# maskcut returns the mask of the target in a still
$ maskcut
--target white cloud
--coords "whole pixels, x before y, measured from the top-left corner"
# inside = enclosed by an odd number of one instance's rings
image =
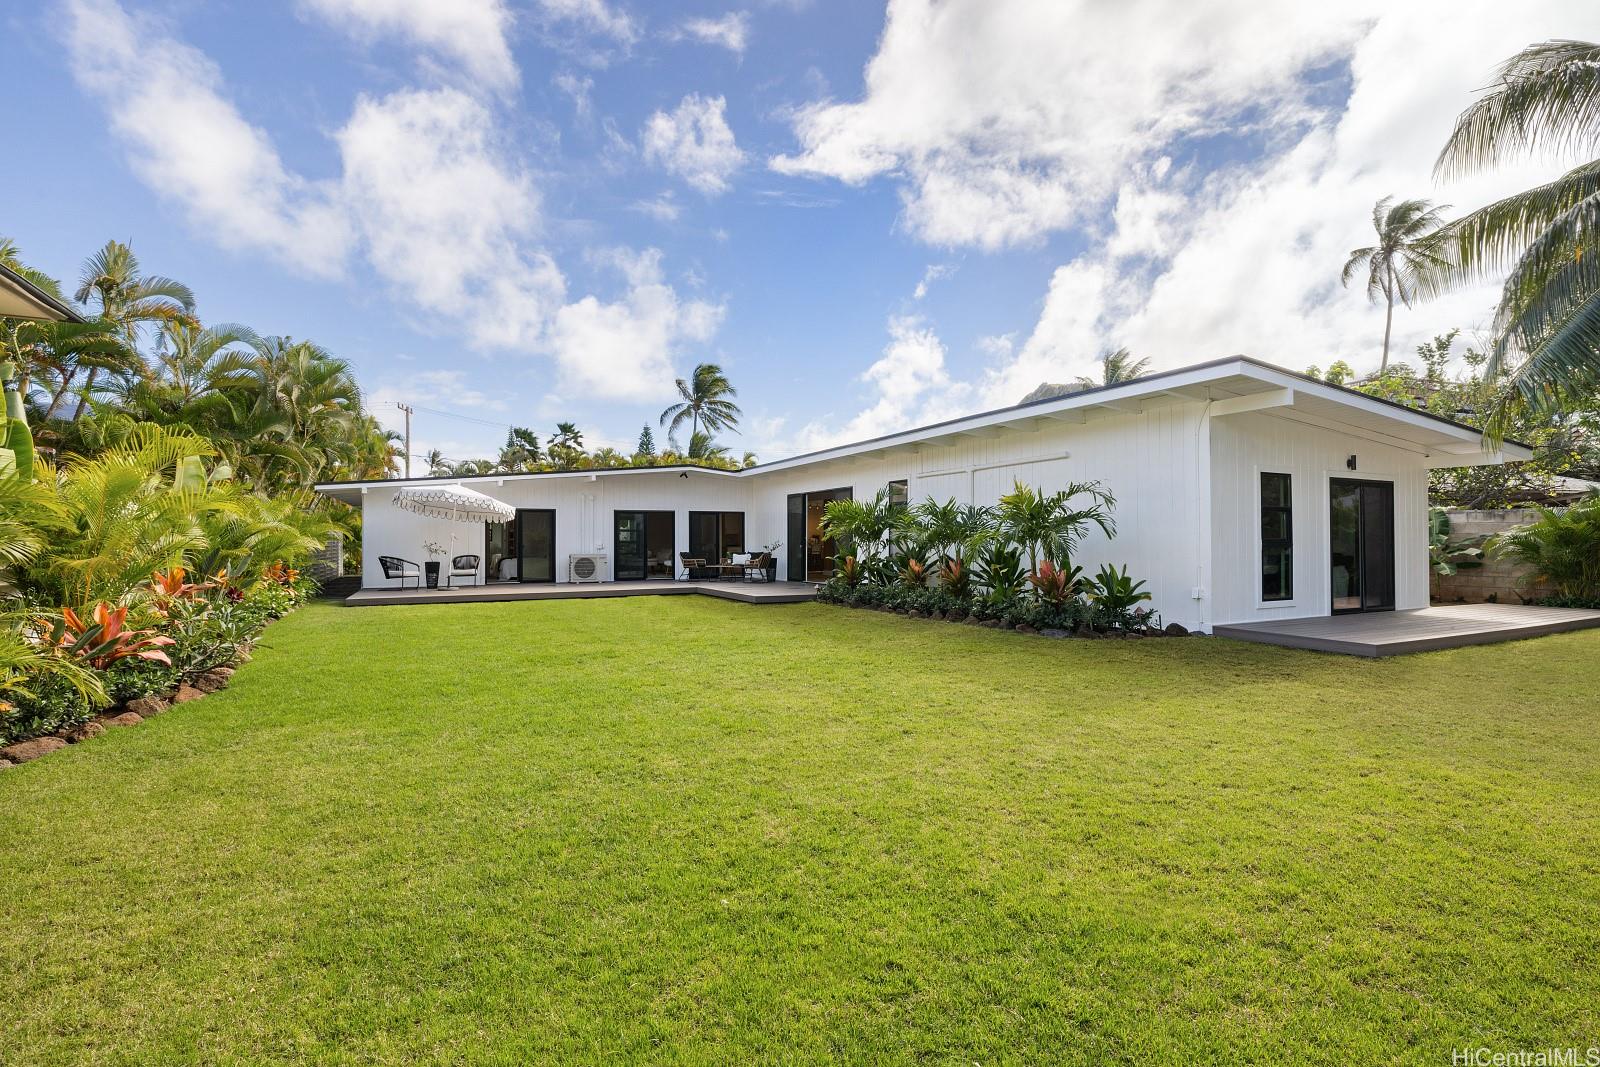
[[[915,287],[913,294],[913,299],[919,301],[925,298],[932,284],[953,274],[956,268],[953,264],[931,264],[925,270],[924,274]]]
[[[587,125],[593,118],[593,108],[591,94],[594,80],[587,76],[579,76],[569,72],[562,72],[552,77],[552,84],[559,90],[571,98],[574,106],[574,118],[581,125]]]
[[[653,198],[637,200],[630,205],[630,209],[660,222],[672,222],[678,219],[682,210],[671,192],[666,191]]]
[[[748,43],[749,27],[749,13],[742,11],[735,11],[718,18],[699,17],[687,19],[680,27],[669,35],[672,40],[688,39],[724,48],[742,57]]]
[[[610,5],[604,0],[537,0],[536,6],[547,21],[569,24],[584,32],[609,38],[623,46],[631,45],[638,39],[639,31],[632,17],[626,12]]]
[[[348,124],[336,134],[343,162],[345,198],[367,244],[371,265],[395,288],[397,296],[422,312],[463,322],[475,344],[514,347],[535,342],[542,325],[564,296],[564,280],[552,259],[526,242],[539,231],[540,202],[530,177],[505,159],[496,145],[491,115],[479,101],[454,89],[398,92],[382,98],[360,97]]]
[[[219,68],[200,52],[169,37],[161,25],[146,17],[131,17],[112,0],[66,0],[64,32],[75,79],[106,106],[114,135],[127,147],[135,174],[173,203],[183,207],[196,228],[230,249],[259,249],[296,268],[320,276],[338,276],[344,266],[352,239],[331,183],[308,182],[288,171],[266,133],[246,121],[223,93]]]
[[[1341,288],[1337,272],[1351,248],[1371,243],[1370,206],[1384,195],[1428,197],[1466,210],[1551,177],[1563,168],[1561,160],[1522,163],[1440,188],[1432,180],[1433,161],[1457,115],[1488,80],[1491,68],[1522,44],[1552,37],[1600,34],[1600,12],[1552,1],[1509,9],[1491,3],[1394,5],[1376,18],[1348,53],[1353,82],[1351,96],[1263,161],[1227,167],[1202,178],[1134,167],[1119,188],[1112,233],[1103,248],[1057,271],[1035,329],[1012,365],[985,383],[988,402],[1011,403],[1039,381],[1087,372],[1100,348],[1126,344],[1159,369],[1242,352],[1298,369],[1343,358],[1362,370],[1375,369],[1381,351],[1382,313],[1368,304],[1360,287]],[[1413,359],[1414,345],[1455,325],[1469,329],[1489,321],[1499,287],[1485,284],[1397,313],[1391,359]],[[1153,269],[1122,262],[1135,254],[1155,257]]]
[[[917,237],[938,245],[972,245],[989,249],[1035,242],[1045,233],[1080,224],[1112,194],[1121,176],[1156,147],[1244,121],[1275,122],[1303,111],[1308,88],[1299,74],[1348,45],[1362,30],[1361,12],[1330,16],[1328,5],[1259,3],[1255,0],[1221,0],[1208,4],[1106,4],[1077,0],[892,0],[878,50],[866,69],[866,93],[859,102],[807,104],[793,118],[801,151],[770,161],[781,172],[831,177],[852,184],[890,175],[901,185],[905,225]],[[1109,42],[1137,42],[1137,47],[1109,47]]]
[[[833,427],[824,422],[812,422],[801,429],[792,451],[806,451],[866,439],[960,414],[970,403],[971,387],[951,380],[945,364],[946,348],[935,331],[917,316],[893,316],[888,321],[889,340],[880,357],[860,377],[874,389],[874,402],[841,426]]]
[[[606,396],[643,401],[656,399],[671,388],[673,377],[672,358],[683,344],[708,342],[720,325],[726,309],[710,302],[681,300],[674,289],[663,281],[660,250],[650,249],[636,253],[620,249],[602,257],[623,275],[628,289],[621,299],[607,303],[589,295],[560,309],[551,325],[550,344],[568,382],[585,392],[596,391]]]
[[[691,93],[670,113],[657,111],[646,122],[641,138],[645,159],[679,176],[696,189],[709,196],[725,192],[729,187],[729,178],[742,165],[744,157],[725,118],[726,101],[722,96],[706,97]]]
[[[103,101],[141,179],[185,212],[200,233],[235,248],[268,251],[303,272],[338,276],[358,251],[400,309],[422,327],[476,347],[552,356],[563,376],[602,396],[657,399],[670,390],[673,358],[681,344],[711,340],[725,310],[707,301],[683,301],[662,278],[659,252],[611,255],[627,284],[612,304],[590,295],[570,303],[562,271],[541,244],[543,220],[538,188],[484,101],[456,87],[359,96],[347,122],[333,134],[343,171],[338,178],[311,183],[287,170],[267,135],[248,124],[223,96],[216,66],[154,22],[131,18],[112,0],[68,0],[68,41],[78,82]]]
[[[1108,5],[1050,0],[894,0],[860,101],[802,107],[794,120],[800,151],[771,161],[777,170],[856,183],[882,178],[901,187],[903,228],[927,243],[995,248],[1036,241],[1052,230],[1074,230],[1088,250],[1053,271],[1033,329],[979,341],[989,365],[974,386],[979,407],[1013,403],[1039,382],[1097,374],[1096,353],[1124,343],[1159,369],[1241,352],[1296,368],[1343,358],[1366,370],[1377,363],[1383,315],[1337,279],[1349,249],[1371,242],[1370,207],[1382,195],[1421,196],[1469,208],[1560,173],[1564,160],[1517,165],[1441,188],[1432,181],[1432,163],[1454,120],[1505,57],[1529,41],[1600,35],[1600,9],[1563,0],[1504,5],[1485,0],[1271,6],[1238,0],[1206,5]],[[1402,359],[1433,332],[1487,321],[1497,288],[1486,286],[1397,312],[1394,355]],[[1207,150],[1213,137],[1248,146]],[[1107,41],[1138,41],[1138,49],[1107,48]]]
[[[301,8],[319,16],[359,38],[370,39],[385,35],[406,39],[427,50],[446,56],[485,87],[499,91],[514,88],[520,79],[507,37],[513,19],[503,0],[451,0],[446,4],[430,0],[300,0]]]

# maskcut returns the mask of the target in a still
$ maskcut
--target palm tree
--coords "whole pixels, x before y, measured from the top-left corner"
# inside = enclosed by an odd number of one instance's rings
[[[1102,353],[1098,360],[1103,364],[1102,381],[1087,377],[1077,378],[1077,385],[1084,389],[1117,384],[1135,379],[1146,373],[1150,362],[1148,358],[1135,360],[1127,347],[1121,347]]]
[[[1583,254],[1600,224],[1600,158],[1594,158],[1553,181],[1482,207],[1448,226],[1444,251],[1451,267],[1442,284],[1457,284],[1505,274],[1486,377],[1508,376],[1509,388],[1490,414],[1487,427],[1493,439],[1503,436],[1516,409],[1550,411],[1569,397],[1600,390],[1600,267],[1595,256]],[[1554,40],[1528,46],[1501,66],[1495,86],[1461,114],[1436,164],[1436,176],[1449,179],[1544,150],[1582,150],[1592,156],[1600,149],[1600,43]]]
[[[581,431],[570,420],[558,423],[549,443],[547,451],[550,460],[560,469],[571,469],[577,466],[583,455]]]
[[[690,460],[710,464],[716,464],[726,460],[729,455],[727,446],[720,444],[707,431],[697,431],[691,435],[687,456]]]
[[[1037,573],[1040,558],[1067,566],[1078,543],[1091,526],[1097,527],[1109,537],[1116,531],[1110,512],[1115,503],[1113,496],[1097,482],[1069,483],[1062,491],[1047,495],[1017,481],[1011,493],[1001,498],[996,513],[1000,534],[1024,548],[1028,557],[1030,573]],[[1089,498],[1086,507],[1074,507],[1071,500],[1080,496]]]
[[[140,329],[143,324],[181,319],[192,321],[196,298],[188,287],[170,278],[143,274],[138,260],[129,245],[112,240],[84,263],[74,298],[80,305],[96,300],[100,317],[114,323],[131,350],[138,351]],[[100,367],[90,366],[74,417],[82,414],[89,401]]]
[[[1374,204],[1372,221],[1379,240],[1377,244],[1352,250],[1342,270],[1341,281],[1346,287],[1364,267],[1367,275],[1366,291],[1370,302],[1387,304],[1380,373],[1387,372],[1394,306],[1397,300],[1407,307],[1426,291],[1430,277],[1445,269],[1446,264],[1439,251],[1442,214],[1449,206],[1433,206],[1427,200],[1413,199],[1394,204],[1393,197],[1384,197]]]
[[[659,421],[671,435],[687,421],[691,427],[690,441],[703,429],[709,434],[725,430],[734,430],[742,413],[729,398],[738,395],[718,365],[703,363],[696,366],[690,380],[676,379],[676,387],[682,399],[664,410]]]
[[[509,427],[506,441],[500,451],[496,464],[498,469],[506,471],[533,471],[542,459],[542,455],[537,435],[527,428],[521,427]]]
[[[449,475],[451,471],[451,463],[439,449],[431,449],[424,455],[423,461],[428,470],[430,476],[436,477]]]
[[[0,265],[23,277],[32,284],[58,300],[64,298],[59,282],[48,274],[31,267],[21,260],[21,251],[12,238],[0,237]]]

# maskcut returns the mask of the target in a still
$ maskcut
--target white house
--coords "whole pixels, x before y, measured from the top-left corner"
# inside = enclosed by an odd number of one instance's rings
[[[1429,469],[1530,459],[1530,450],[1511,441],[1488,451],[1478,430],[1243,357],[1232,357],[1114,385],[996,410],[735,471],[665,467],[319,484],[318,491],[363,508],[363,587],[390,587],[378,563],[382,555],[422,561],[426,541],[480,557],[480,581],[565,582],[571,555],[603,553],[602,579],[669,581],[680,575],[679,554],[712,559],[775,545],[779,580],[820,582],[829,576],[832,548],[818,533],[823,504],[840,496],[867,497],[888,486],[908,498],[992,504],[1018,481],[1052,492],[1070,481],[1098,480],[1115,495],[1116,536],[1087,539],[1074,561],[1092,573],[1102,561],[1122,565],[1147,583],[1156,611],[1192,629],[1354,611],[1420,608],[1428,605],[1427,492]],[[515,522],[481,527],[421,516],[393,505],[398,489],[435,481],[459,482],[517,508]]]

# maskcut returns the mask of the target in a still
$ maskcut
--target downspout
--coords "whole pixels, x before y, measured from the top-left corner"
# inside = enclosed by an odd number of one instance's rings
[[[1195,442],[1194,510],[1197,524],[1196,535],[1197,555],[1195,581],[1191,596],[1196,605],[1195,628],[1209,633],[1211,622],[1209,606],[1212,565],[1211,467],[1211,438],[1210,429],[1212,400],[1208,399],[1202,407],[1197,420]]]

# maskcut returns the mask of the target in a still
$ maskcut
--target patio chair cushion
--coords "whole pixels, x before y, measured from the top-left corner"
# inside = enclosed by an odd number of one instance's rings
[[[478,568],[480,556],[471,554],[455,556],[452,562],[452,573],[468,573],[475,574]]]

